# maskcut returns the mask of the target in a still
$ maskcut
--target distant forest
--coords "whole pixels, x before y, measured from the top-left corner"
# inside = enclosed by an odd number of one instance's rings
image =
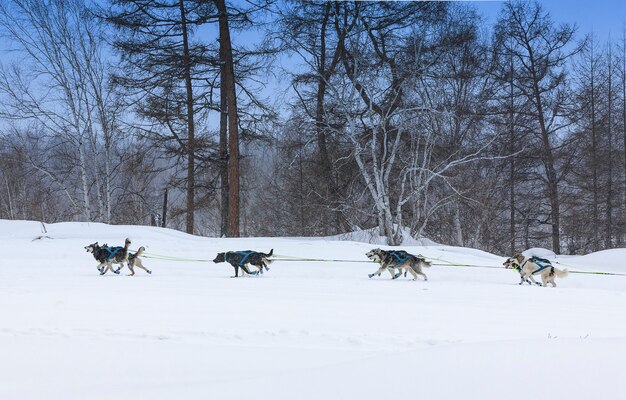
[[[577,254],[625,245],[626,239],[626,29],[607,42],[554,17],[536,1],[504,2],[496,22],[489,26],[471,2],[278,1],[264,0],[124,0],[89,2],[78,0],[0,0],[0,218],[50,222],[71,221],[156,225],[208,236],[325,236],[372,228],[391,245],[401,244],[405,235],[505,254],[540,246],[565,254]]]

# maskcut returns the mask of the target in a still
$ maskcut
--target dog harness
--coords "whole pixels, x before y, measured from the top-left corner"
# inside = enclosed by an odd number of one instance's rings
[[[106,260],[107,262],[110,261],[113,256],[123,248],[121,247],[115,247],[111,248],[107,246],[104,246],[103,249],[105,249],[109,254],[109,255]]]
[[[541,258],[536,257],[532,257],[531,260],[534,263],[538,266],[539,266],[539,269],[538,269],[531,273],[533,274],[533,275],[545,269],[552,267],[551,263],[549,260]]]
[[[388,254],[397,260],[396,264],[389,268],[395,268],[399,265],[400,265],[412,257],[412,255],[402,251],[392,251],[388,253]]]
[[[239,263],[239,265],[240,267],[244,265],[246,261],[249,257],[251,255],[255,252],[252,251],[238,251],[234,253],[244,256],[243,257]]]

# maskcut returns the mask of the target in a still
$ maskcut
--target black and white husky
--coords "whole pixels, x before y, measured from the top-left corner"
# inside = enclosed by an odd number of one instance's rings
[[[376,275],[380,276],[382,272],[386,270],[390,273],[393,279],[398,278],[404,271],[405,277],[408,270],[413,276],[413,280],[416,280],[418,275],[421,275],[427,281],[427,276],[422,272],[422,268],[427,268],[431,267],[431,262],[426,261],[423,257],[413,255],[402,250],[392,251],[387,251],[377,248],[366,253],[366,256],[373,261],[380,264],[380,268],[375,272],[367,275],[371,278]]]
[[[98,242],[85,246],[86,251],[92,253],[94,257],[99,263],[97,268],[101,275],[103,275],[110,270],[119,275],[119,273],[124,264],[128,262],[128,249],[131,243],[130,239],[126,238],[124,247],[110,247],[106,244],[100,246]],[[119,264],[120,266],[116,271],[113,267],[113,264]]]

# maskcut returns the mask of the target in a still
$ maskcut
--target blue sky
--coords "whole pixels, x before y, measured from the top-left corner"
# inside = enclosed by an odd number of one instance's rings
[[[624,25],[626,22],[626,0],[596,0],[592,1],[578,0],[541,0],[539,1],[552,16],[553,20],[558,23],[576,23],[579,29],[578,32],[581,35],[588,33],[594,32],[598,41],[603,42],[607,41],[610,35],[615,39],[621,38]],[[476,1],[475,5],[492,25],[496,19],[503,2],[501,1]]]

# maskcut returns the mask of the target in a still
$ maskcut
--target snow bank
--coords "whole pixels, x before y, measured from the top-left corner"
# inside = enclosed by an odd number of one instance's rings
[[[522,252],[522,254],[526,257],[535,257],[553,260],[556,258],[556,254],[552,251],[547,249],[541,248],[531,248]]]

